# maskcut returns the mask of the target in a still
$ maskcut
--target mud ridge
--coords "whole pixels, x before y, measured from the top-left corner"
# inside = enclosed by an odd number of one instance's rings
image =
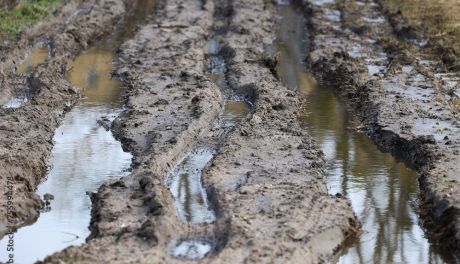
[[[459,198],[456,194],[459,187],[458,176],[460,172],[458,165],[460,144],[458,115],[450,104],[451,97],[449,93],[451,83],[458,78],[458,73],[444,73],[441,61],[428,61],[417,56],[418,43],[401,43],[394,32],[398,30],[391,26],[378,4],[372,2],[343,0],[325,3],[319,0],[301,3],[313,16],[308,18],[314,33],[312,38],[313,50],[307,59],[312,69],[323,84],[332,87],[357,113],[363,124],[362,129],[380,146],[405,159],[417,168],[421,192],[421,215],[424,225],[428,230],[430,240],[435,244],[448,245],[450,251],[458,260],[459,244],[459,227],[458,216]]]
[[[2,47],[2,57],[0,65],[1,74],[2,98],[8,98],[8,94],[13,95],[18,88],[33,95],[25,105],[15,109],[0,108],[0,139],[1,145],[0,158],[0,172],[1,176],[0,187],[4,196],[12,194],[15,209],[10,215],[8,224],[6,212],[6,199],[1,199],[0,220],[0,234],[4,235],[6,226],[16,227],[33,222],[36,218],[42,205],[40,198],[35,194],[36,188],[46,175],[49,155],[53,144],[52,139],[54,131],[65,113],[78,101],[80,92],[78,88],[73,86],[65,80],[65,76],[69,66],[75,56],[96,39],[108,33],[116,20],[120,18],[125,10],[123,1],[104,0],[95,2],[91,1],[73,1],[60,9],[60,14],[40,22],[22,34],[17,46],[11,45],[7,48]],[[44,64],[38,65],[29,75],[19,75],[15,73],[21,59],[27,51],[32,49],[34,43],[47,39],[52,48],[52,55]],[[80,8],[91,5],[93,11],[75,17],[71,23],[63,24],[63,17],[67,17]]]

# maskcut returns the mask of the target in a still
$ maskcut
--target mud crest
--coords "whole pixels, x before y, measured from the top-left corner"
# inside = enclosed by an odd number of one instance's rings
[[[411,163],[418,170],[421,193],[421,217],[424,225],[428,230],[430,242],[440,244],[458,260],[459,246],[459,214],[460,198],[458,194],[460,169],[458,165],[460,160],[460,146],[458,114],[452,104],[454,90],[459,77],[456,71],[445,71],[445,61],[427,60],[419,56],[423,41],[419,33],[393,15],[388,18],[384,16],[385,7],[372,2],[344,0],[334,1],[318,1],[300,2],[310,15],[310,25],[314,32],[312,36],[313,50],[307,59],[312,69],[323,84],[332,87],[355,111],[363,123],[362,129],[380,146]],[[448,261],[455,261],[448,257]]]

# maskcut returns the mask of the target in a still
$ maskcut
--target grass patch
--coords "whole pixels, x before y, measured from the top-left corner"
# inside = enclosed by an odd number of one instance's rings
[[[18,34],[22,32],[24,28],[49,15],[53,13],[56,8],[62,4],[63,0],[22,0],[13,10],[0,11],[0,39],[12,39],[16,38]]]

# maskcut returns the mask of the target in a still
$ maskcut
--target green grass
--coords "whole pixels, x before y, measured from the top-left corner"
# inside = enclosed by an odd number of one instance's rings
[[[0,11],[0,39],[12,39],[16,38],[18,34],[22,32],[24,28],[49,15],[58,7],[62,4],[63,0],[23,0],[18,6],[11,10]]]

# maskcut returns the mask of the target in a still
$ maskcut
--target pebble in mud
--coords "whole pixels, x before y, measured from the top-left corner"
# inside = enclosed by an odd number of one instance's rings
[[[190,260],[198,260],[203,258],[208,255],[212,248],[212,247],[211,243],[205,241],[195,240],[190,240],[186,241],[183,241],[176,245],[171,249],[171,254],[176,257],[178,258]]]

